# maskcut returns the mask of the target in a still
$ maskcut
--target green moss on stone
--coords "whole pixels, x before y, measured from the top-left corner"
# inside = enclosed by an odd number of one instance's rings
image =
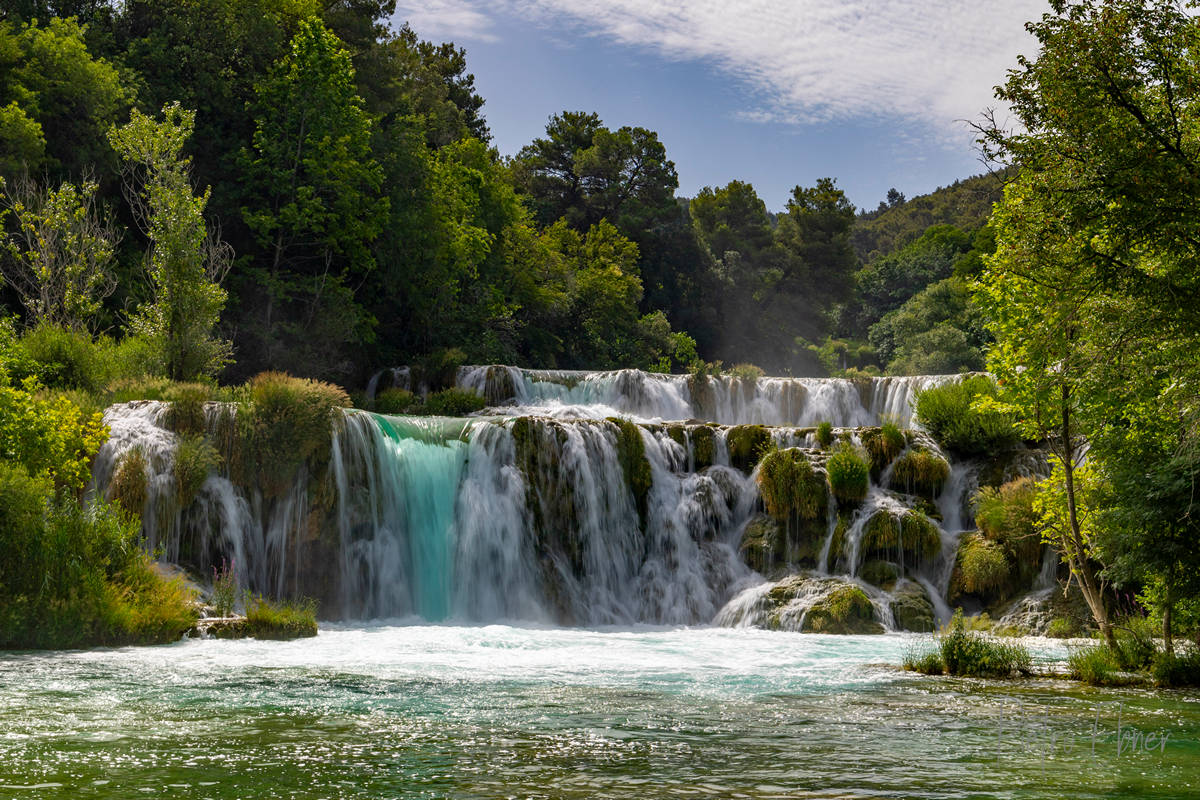
[[[875,620],[873,606],[864,591],[857,586],[846,584],[834,589],[822,600],[812,606],[806,615],[803,628],[804,632],[839,634],[879,634],[884,632],[883,626]]]
[[[890,484],[891,488],[932,499],[938,495],[950,474],[950,466],[946,460],[932,451],[922,448],[908,450],[898,458],[892,469]]]
[[[645,447],[641,432],[637,424],[625,418],[609,418],[608,422],[615,426],[617,437],[617,455],[627,484],[633,495],[643,526],[646,520],[648,497],[652,484],[652,471],[645,453]]]
[[[761,455],[771,445],[771,437],[767,428],[761,425],[741,425],[730,428],[725,436],[730,458],[731,465],[747,473],[751,472],[757,464]]]
[[[900,577],[901,571],[897,565],[889,561],[875,559],[865,562],[858,572],[858,577],[870,584],[886,589],[890,588]]]
[[[715,432],[713,427],[706,425],[701,425],[691,429],[690,434],[692,445],[692,454],[696,471],[712,466],[715,458]]]
[[[916,583],[906,582],[894,592],[891,607],[896,627],[901,630],[926,633],[935,631],[937,627],[935,611],[926,591],[922,586]]]

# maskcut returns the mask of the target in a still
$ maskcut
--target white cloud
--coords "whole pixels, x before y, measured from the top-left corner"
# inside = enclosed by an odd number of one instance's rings
[[[397,26],[407,21],[421,38],[435,41],[464,40],[496,41],[498,37],[492,32],[493,24],[491,17],[478,8],[479,4],[466,0],[427,0],[415,2],[411,0],[399,0],[394,17]]]
[[[991,87],[1001,82],[1020,51],[1032,55],[1036,42],[1024,31],[1023,21],[1040,16],[1049,6],[1042,0],[664,0],[438,0],[401,6],[420,10],[424,17],[409,16],[420,35],[431,36],[434,29],[448,32],[451,38],[466,39],[488,34],[487,15],[517,17],[525,24],[565,23],[578,32],[649,50],[669,59],[701,62],[742,79],[754,90],[740,119],[754,122],[810,123],[869,117],[924,122],[941,135],[962,130],[956,120],[975,119],[984,108],[995,105]]]

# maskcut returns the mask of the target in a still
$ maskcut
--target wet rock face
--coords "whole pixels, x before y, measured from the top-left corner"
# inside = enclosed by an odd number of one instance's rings
[[[891,607],[897,629],[915,632],[933,632],[937,627],[934,609],[926,590],[918,584],[906,581],[894,591]]]

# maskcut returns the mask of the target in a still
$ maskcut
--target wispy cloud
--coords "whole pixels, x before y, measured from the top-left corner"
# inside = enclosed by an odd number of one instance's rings
[[[398,25],[407,22],[423,38],[433,40],[469,40],[496,41],[493,20],[482,8],[492,4],[475,3],[470,0],[399,0],[393,19]]]
[[[816,123],[866,117],[896,118],[925,123],[937,134],[961,128],[955,121],[976,118],[981,110],[995,104],[992,91],[1020,52],[1031,53],[1036,43],[1024,30],[1023,23],[1048,9],[1046,0],[1006,0],[990,3],[979,0],[590,0],[439,0],[435,2],[402,4],[420,35],[467,39],[490,34],[489,17],[519,17],[525,23],[566,25],[581,35],[600,36],[624,45],[648,49],[667,59],[701,62],[743,80],[753,91],[740,118],[750,122]]]

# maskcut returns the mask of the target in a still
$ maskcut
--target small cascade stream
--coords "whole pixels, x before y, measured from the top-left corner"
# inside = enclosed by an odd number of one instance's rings
[[[770,530],[754,466],[765,451],[795,448],[822,476],[828,452],[817,444],[813,427],[831,421],[838,436],[863,451],[863,431],[889,420],[910,428],[913,393],[953,377],[884,378],[865,380],[664,376],[632,370],[583,373],[488,366],[460,368],[456,385],[487,396],[491,408],[468,418],[406,417],[346,409],[333,420],[327,463],[304,464],[284,486],[249,479],[233,437],[238,407],[210,402],[205,409],[208,437],[222,457],[192,499],[181,499],[173,469],[180,436],[171,429],[167,403],[138,402],[112,406],[104,415],[112,433],[95,462],[93,491],[110,496],[122,461],[136,448],[144,458],[147,482],[143,524],[147,547],[201,572],[231,561],[241,584],[254,593],[318,598],[324,616],[358,619],[413,617],[428,621],[511,621],[588,626],[636,624],[767,626],[800,630],[852,586],[863,623],[890,630],[902,624],[896,602],[921,596],[939,623],[950,616],[946,598],[976,467],[952,461],[942,490],[925,502],[892,479],[893,459],[871,482],[865,501],[847,506],[829,494],[808,545],[789,545],[796,555],[751,569],[747,548],[751,530]],[[390,386],[414,387],[414,374],[404,367],[372,377],[368,395]],[[927,435],[910,430],[908,448],[945,458]]]

